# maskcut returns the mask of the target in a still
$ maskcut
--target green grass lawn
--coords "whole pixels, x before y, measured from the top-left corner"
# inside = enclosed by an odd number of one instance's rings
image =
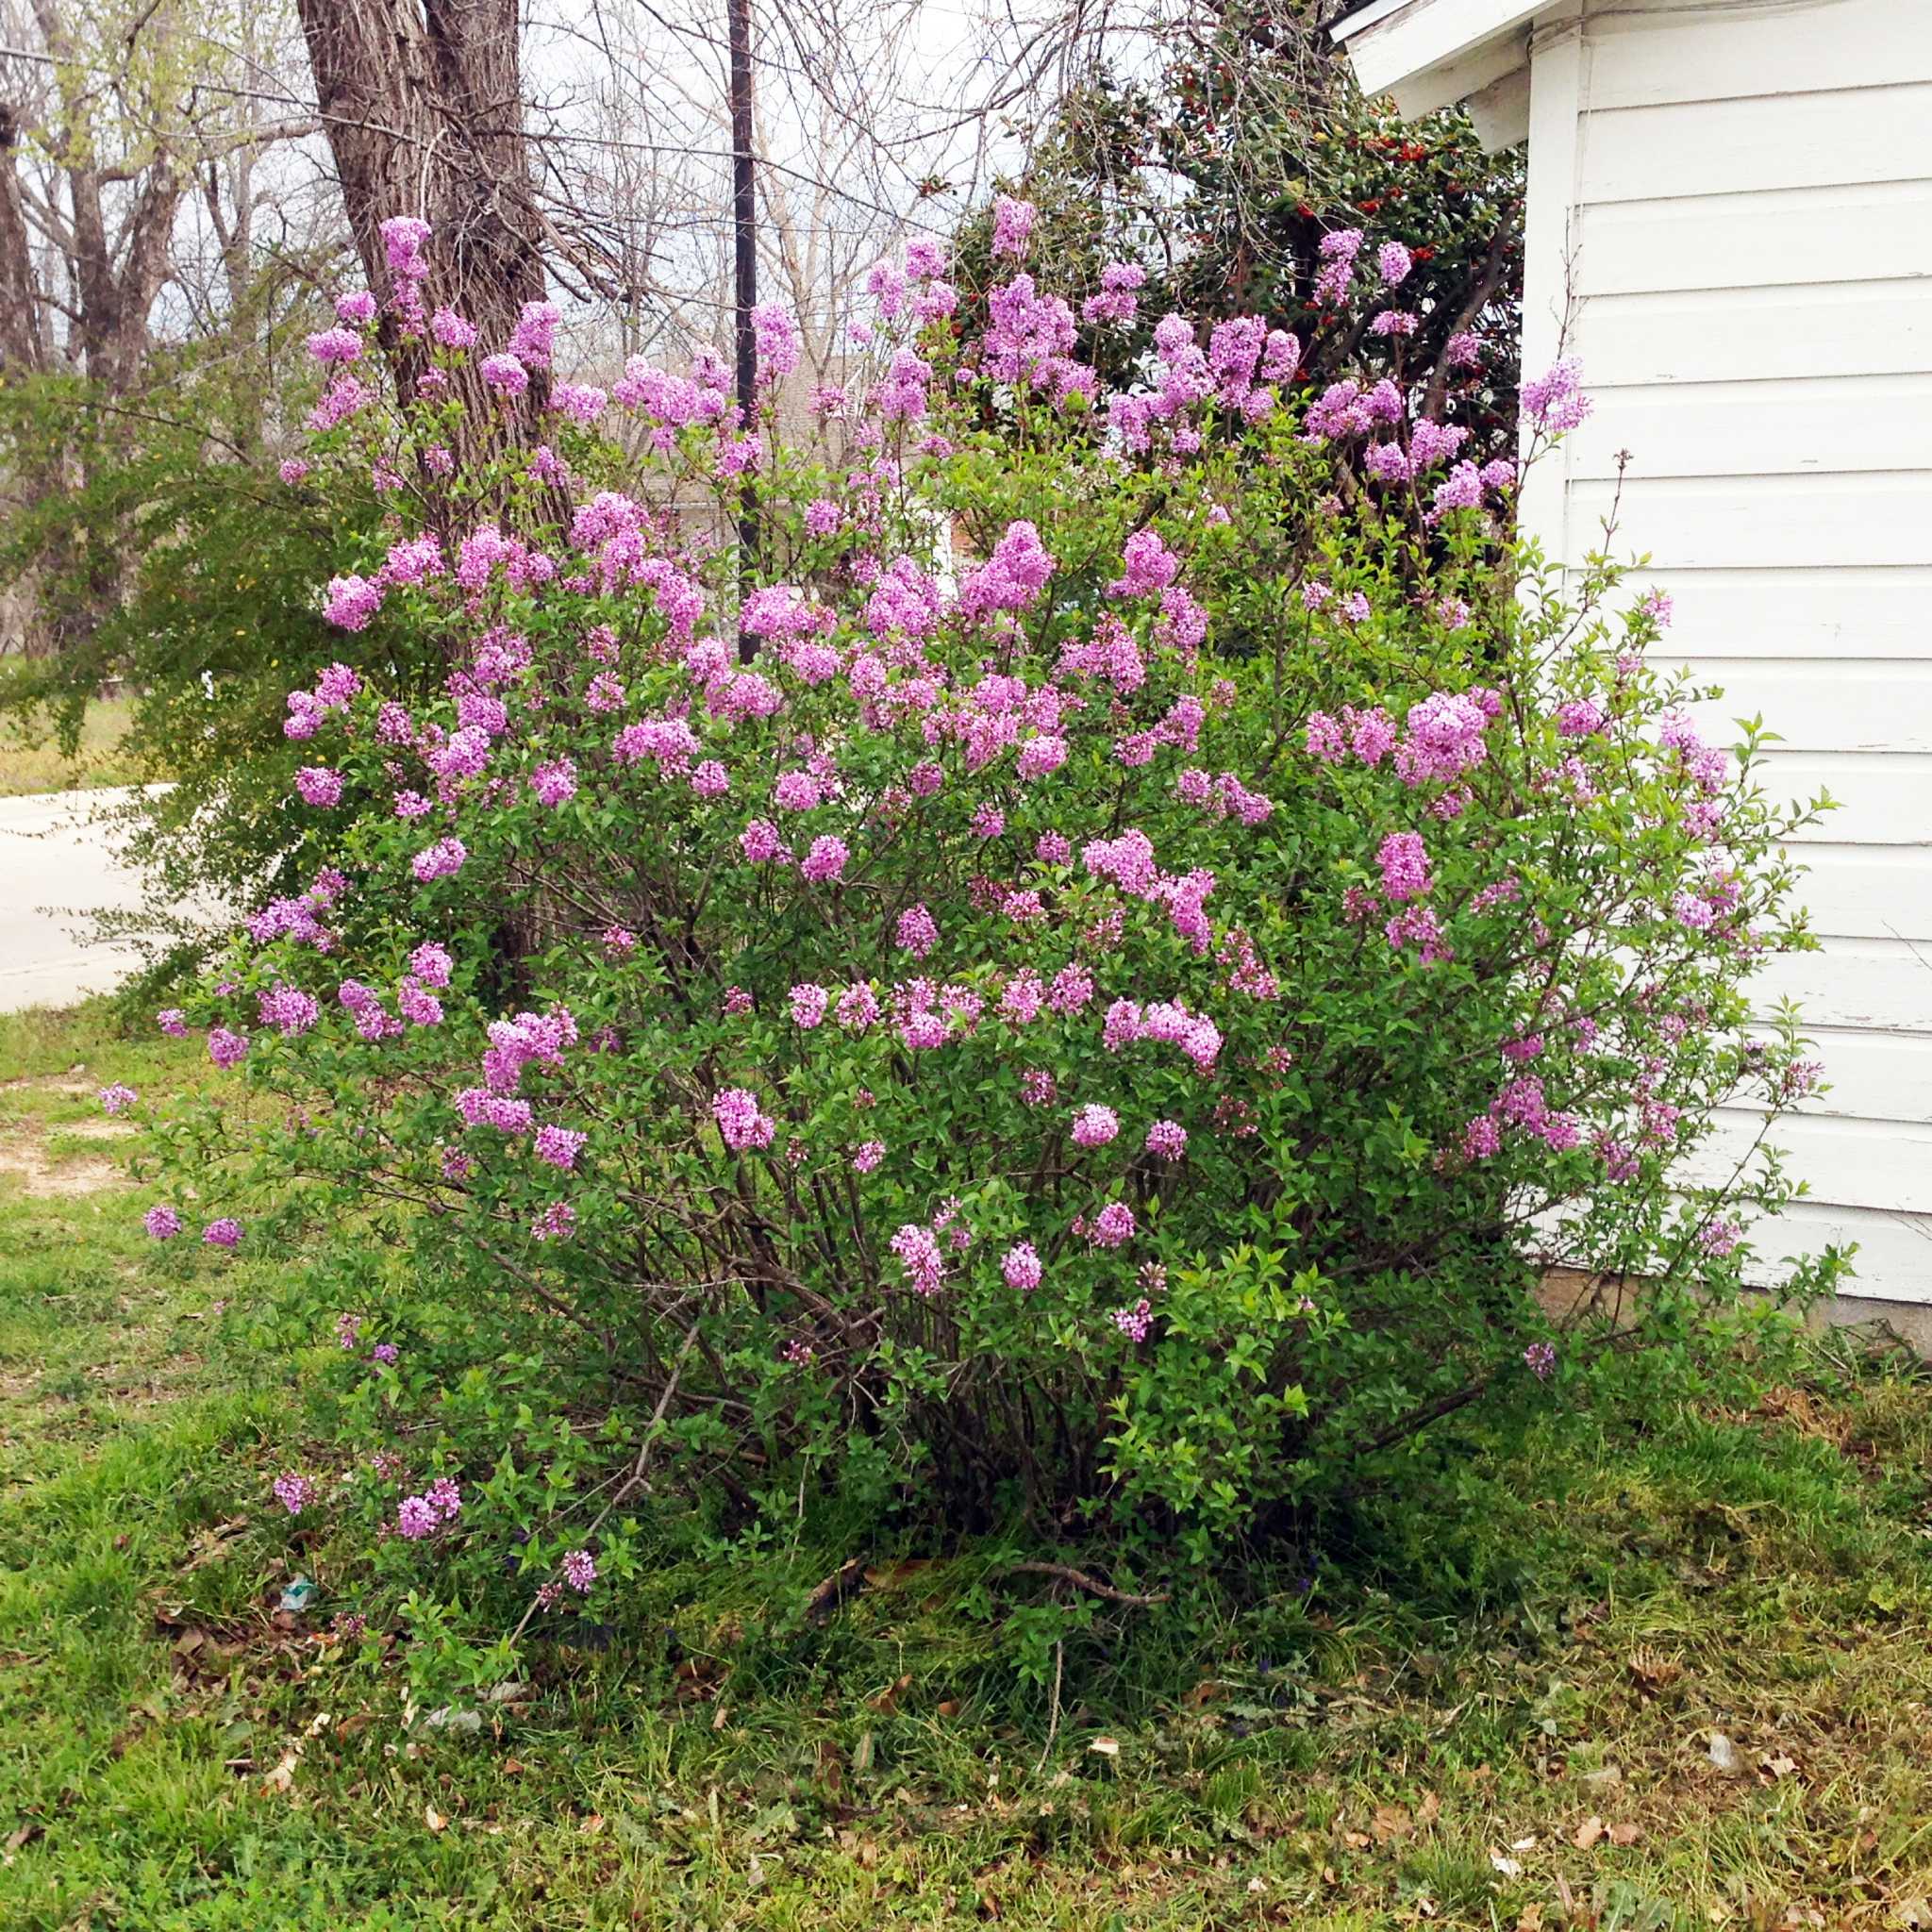
[[[157,1249],[138,1230],[144,1196],[91,1096],[109,1077],[154,1092],[207,1074],[184,1043],[122,1041],[95,1016],[0,1021],[0,1927],[29,1928],[1195,1928],[1880,1926],[1932,1925],[1932,1389],[1896,1361],[1854,1366],[1850,1345],[1745,1410],[1681,1406],[1662,1426],[1609,1414],[1553,1417],[1524,1442],[1485,1446],[1338,1534],[1306,1596],[1291,1574],[1205,1622],[1107,1607],[1059,1688],[1018,1681],[985,1615],[966,1615],[972,1563],[883,1570],[821,1628],[779,1625],[751,1575],[659,1579],[675,1627],[659,1643],[533,1657],[527,1692],[489,1708],[474,1731],[410,1723],[394,1681],[350,1671],[331,1641],[328,1552],[303,1546],[266,1493],[300,1416],[282,1361],[250,1352],[235,1316],[268,1267]],[[314,1615],[276,1609],[297,1571],[323,1585]]]
[[[28,741],[10,730],[0,732],[0,796],[16,796],[71,790],[121,786],[140,782],[142,776],[123,745],[132,713],[133,700],[125,697],[93,700],[88,706],[75,756],[68,758],[56,744],[38,739]]]

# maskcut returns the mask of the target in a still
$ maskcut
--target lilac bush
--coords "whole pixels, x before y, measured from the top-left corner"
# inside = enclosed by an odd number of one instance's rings
[[[288,700],[313,883],[259,909],[187,1016],[260,1104],[175,1117],[162,1131],[176,1181],[219,1245],[324,1247],[308,1340],[339,1342],[341,1488],[423,1629],[520,1627],[615,1590],[636,1566],[644,1497],[692,1496],[718,1535],[754,1551],[807,1509],[887,1510],[929,1538],[995,1524],[1050,1539],[1144,1534],[1161,1561],[1208,1562],[1458,1407],[1549,1398],[1593,1357],[1727,1302],[1760,1261],[1744,1229],[1791,1191],[1769,1147],[1712,1165],[1718,1109],[1785,1107],[1816,1077],[1791,1020],[1754,1024],[1747,982],[1769,954],[1807,943],[1781,842],[1802,820],[1757,789],[1755,731],[1736,754],[1703,743],[1684,713],[1695,693],[1648,664],[1667,611],[1597,559],[1571,601],[1508,539],[1508,467],[1458,464],[1456,425],[1411,420],[1394,384],[1294,391],[1303,346],[1257,320],[1160,323],[1142,381],[1109,392],[1070,355],[1072,308],[1020,265],[967,341],[931,248],[882,277],[881,373],[867,393],[820,392],[805,447],[783,447],[774,398],[797,352],[787,317],[760,312],[766,407],[741,422],[713,355],[677,375],[633,362],[611,391],[517,383],[553,354],[542,316],[501,350],[437,316],[430,375],[406,406],[379,399],[348,319],[316,344],[358,391],[321,411],[309,481],[372,464],[397,480],[392,525],[322,592],[337,625],[399,617],[449,664],[441,694],[414,705],[341,667]],[[1550,1323],[1534,1291],[1550,1261],[1651,1288],[1636,1330]],[[459,434],[440,371],[475,350],[498,415]],[[754,575],[727,539],[751,486],[762,535]],[[1007,208],[999,246],[1024,265],[1029,223]],[[1575,420],[1574,373],[1557,372],[1549,407]]]

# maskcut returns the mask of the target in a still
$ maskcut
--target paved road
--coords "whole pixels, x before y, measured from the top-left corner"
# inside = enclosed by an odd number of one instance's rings
[[[101,908],[133,909],[142,902],[140,876],[117,861],[106,826],[94,822],[101,810],[129,796],[124,789],[0,799],[0,1011],[66,1004],[114,986],[137,960],[131,948],[83,943],[92,924],[88,914]]]

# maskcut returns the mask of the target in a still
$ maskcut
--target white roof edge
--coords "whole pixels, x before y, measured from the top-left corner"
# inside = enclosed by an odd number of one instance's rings
[[[1502,39],[1552,4],[1552,0],[1372,0],[1370,5],[1337,25],[1333,36],[1347,53],[1360,87],[1369,94],[1394,92],[1405,114],[1414,115],[1449,104],[1490,85],[1522,61],[1522,49]],[[1480,50],[1488,57],[1490,42],[1503,42],[1495,57],[1471,62],[1465,58]]]
[[[1331,31],[1331,38],[1344,43],[1356,35],[1405,6],[1412,4],[1412,0],[1370,0],[1367,4],[1338,23]]]

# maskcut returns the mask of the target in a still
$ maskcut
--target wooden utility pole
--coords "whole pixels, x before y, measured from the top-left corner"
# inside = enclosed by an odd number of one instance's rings
[[[756,339],[751,313],[757,302],[756,192],[753,154],[753,112],[750,0],[727,0],[731,124],[732,127],[736,393],[745,433],[751,433],[756,422]],[[741,591],[748,585],[757,564],[758,544],[758,503],[755,478],[748,471],[741,481],[739,518]],[[740,659],[749,661],[756,652],[756,641],[740,633]]]

